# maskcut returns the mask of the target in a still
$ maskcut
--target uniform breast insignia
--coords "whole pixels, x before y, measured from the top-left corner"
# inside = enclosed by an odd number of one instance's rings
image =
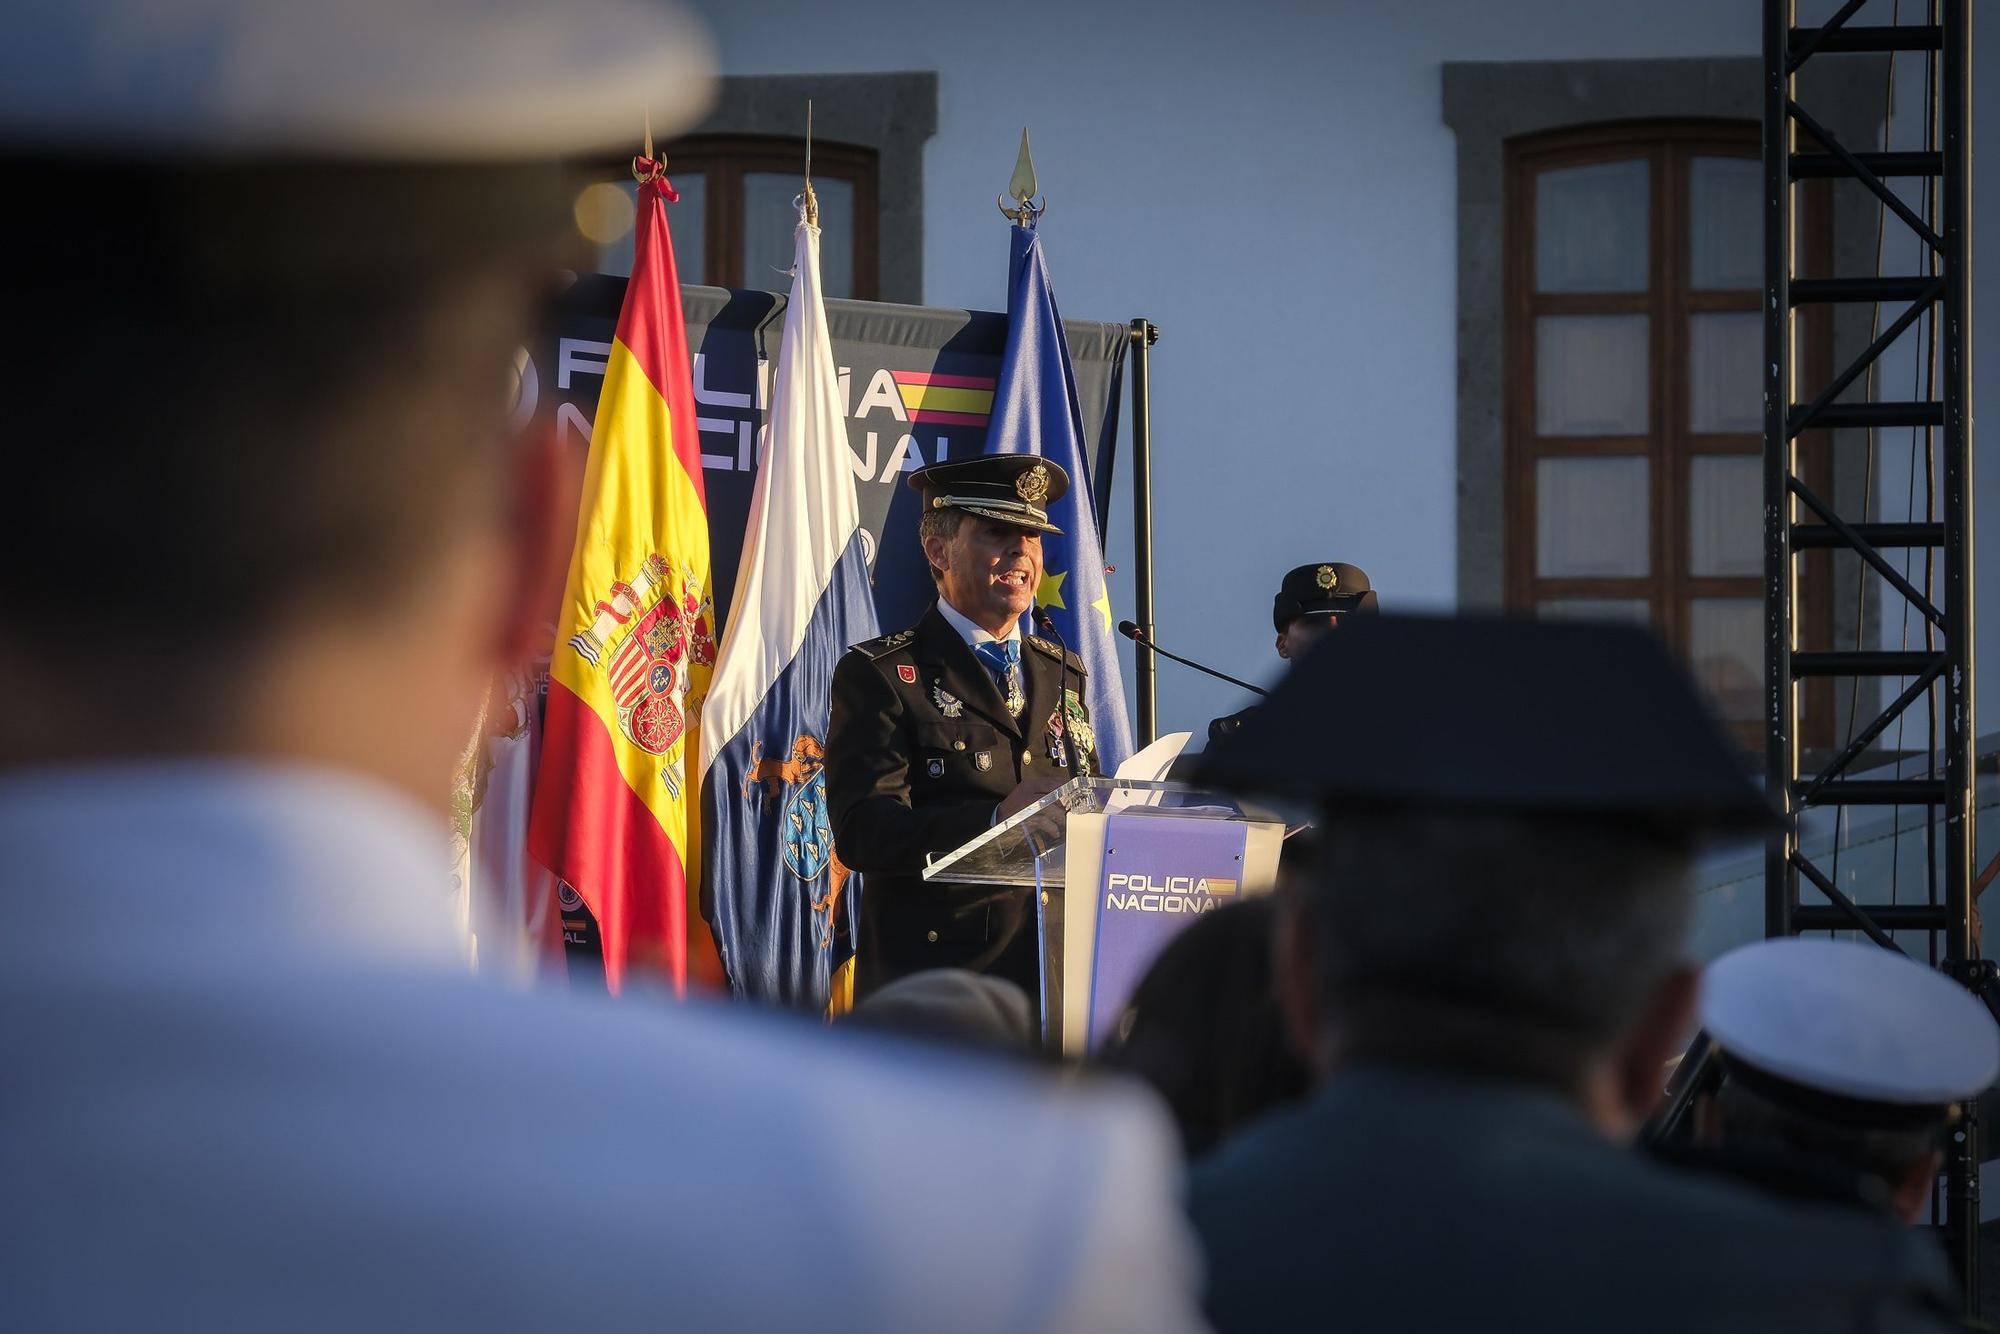
[[[905,684],[915,684],[917,680],[917,672],[915,666],[910,664],[898,664],[897,669],[898,678]]]
[[[750,763],[743,785],[744,799],[751,800],[753,790],[762,786],[766,803],[785,798],[780,814],[783,860],[791,874],[813,886],[811,902],[819,944],[830,945],[834,934],[835,910],[850,871],[835,856],[826,795],[823,745],[819,738],[804,732],[794,739],[787,759],[764,757],[761,741],[753,742]],[[816,883],[827,876],[823,889]]]
[[[975,768],[982,772],[990,771],[992,764],[992,756],[990,751],[979,751],[974,756],[974,762]]]
[[[932,699],[942,716],[948,719],[956,719],[962,717],[964,702],[943,689],[941,683],[933,682],[932,689]]]
[[[1095,753],[1095,734],[1082,703],[1074,691],[1066,689],[1063,693],[1060,722],[1056,712],[1052,711],[1049,722],[1049,731],[1053,735],[1063,730],[1078,749],[1078,772],[1089,772],[1091,758]],[[1056,761],[1066,764],[1066,758]]]
[[[664,557],[649,554],[631,581],[613,582],[607,599],[597,602],[594,623],[566,641],[579,656],[604,672],[615,701],[619,729],[628,740],[649,754],[664,758],[661,772],[670,796],[678,797],[684,771],[683,742],[689,716],[699,708],[699,696],[690,697],[693,668],[713,667],[717,647],[711,631],[712,604],[707,591],[687,568],[676,578]],[[613,649],[609,641],[623,625],[624,635]]]
[[[930,778],[942,778],[944,771],[944,761],[940,758],[932,758],[927,762],[926,771]]]

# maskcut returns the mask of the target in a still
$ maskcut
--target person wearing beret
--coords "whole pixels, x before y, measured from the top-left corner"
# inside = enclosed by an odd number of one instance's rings
[[[1195,781],[1267,803],[1315,808],[1314,861],[1287,876],[1274,960],[1277,995],[1316,1086],[1304,1099],[1244,1126],[1190,1168],[1188,1206],[1204,1245],[1207,1311],[1218,1334],[1325,1326],[1342,1332],[1532,1330],[1539,1334],[1747,1334],[1954,1329],[1958,1297],[1937,1240],[1883,1212],[1754,1189],[1726,1176],[1677,1170],[1640,1152],[1632,1141],[1663,1095],[1666,1065],[1692,1028],[1698,980],[1684,953],[1694,906],[1692,859],[1703,840],[1767,834],[1778,819],[1685,670],[1650,632],[1635,626],[1386,615],[1346,624],[1297,664],[1238,733],[1204,753]],[[1785,1013],[1839,1024],[1817,993],[1790,988]],[[1908,1057],[1870,1045],[1854,1054],[1875,1073],[1908,1065]],[[1931,1084],[1926,1100],[1966,1086],[1954,1079]]]
[[[856,952],[856,999],[896,978],[924,969],[954,967],[995,974],[1019,985],[1039,1006],[1040,972],[1036,915],[1028,890],[925,882],[921,874],[927,858],[950,852],[1072,777],[1096,772],[1095,742],[1085,705],[1083,663],[1055,643],[1022,631],[1021,618],[1033,608],[1043,571],[1041,534],[1057,532],[1046,510],[1070,485],[1062,468],[1032,455],[1004,455],[939,464],[913,474],[909,483],[924,496],[918,536],[938,590],[937,602],[914,626],[854,646],[835,668],[825,766],[831,824],[842,863],[865,875]]]
[[[1286,574],[1274,599],[1273,612],[1277,652],[1281,659],[1292,660],[1302,655],[1308,646],[1348,616],[1378,614],[1378,599],[1364,570],[1345,562],[1324,562],[1299,566]],[[1239,729],[1256,704],[1237,713],[1212,720],[1208,730],[1210,745]]]

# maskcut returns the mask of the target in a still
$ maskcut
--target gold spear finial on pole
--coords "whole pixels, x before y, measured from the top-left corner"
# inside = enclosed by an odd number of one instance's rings
[[[1018,225],[1031,226],[1046,211],[1047,203],[1045,195],[1039,204],[1034,202],[1038,189],[1038,182],[1031,155],[1028,130],[1024,126],[1017,160],[1007,193],[997,199],[999,211]],[[1009,208],[1006,201],[1010,196],[1017,206]]]
[[[813,107],[812,100],[808,98],[807,113],[807,124],[805,144],[805,161],[804,184],[802,193],[805,219],[807,225],[818,227],[818,213],[816,196],[811,183],[811,166],[813,131]]]
[[[632,165],[632,173],[635,180],[642,184],[663,177],[666,163],[655,155],[655,146],[650,121],[650,108],[645,106],[642,110],[643,142],[642,156],[634,159]]]

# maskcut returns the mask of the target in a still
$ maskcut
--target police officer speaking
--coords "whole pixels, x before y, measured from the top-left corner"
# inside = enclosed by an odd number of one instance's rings
[[[925,857],[949,852],[1069,779],[1095,771],[1095,742],[1083,699],[1082,661],[1046,639],[1023,634],[1019,619],[1033,607],[1043,573],[1041,534],[1058,532],[1046,510],[1070,485],[1061,467],[1032,455],[1005,455],[935,465],[911,475],[910,484],[924,495],[919,534],[939,598],[914,627],[854,646],[835,668],[825,766],[832,828],[842,862],[865,875],[856,959],[856,998],[899,976],[930,967],[963,967],[1008,978],[1037,999],[1039,971],[1034,909],[1027,890],[924,882]]]

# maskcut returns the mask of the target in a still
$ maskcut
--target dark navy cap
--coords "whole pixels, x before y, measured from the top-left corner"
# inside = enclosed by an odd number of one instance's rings
[[[1034,531],[1061,536],[1061,529],[1049,521],[1047,506],[1065,495],[1071,482],[1061,466],[1030,454],[991,455],[934,465],[912,473],[908,484],[923,493],[925,509],[955,509]]]
[[[1286,575],[1274,600],[1273,615],[1275,629],[1281,633],[1292,620],[1304,617],[1331,617],[1355,614],[1376,614],[1379,610],[1377,599],[1366,573],[1357,566],[1342,562],[1325,562],[1297,567]]]
[[[1203,756],[1194,781],[1235,791],[1314,800],[1324,807],[1367,806],[1632,818],[1674,831],[1771,827],[1776,816],[1685,671],[1651,632],[1632,626],[1487,617],[1376,616],[1358,618],[1316,641],[1236,733],[1218,740]]]

